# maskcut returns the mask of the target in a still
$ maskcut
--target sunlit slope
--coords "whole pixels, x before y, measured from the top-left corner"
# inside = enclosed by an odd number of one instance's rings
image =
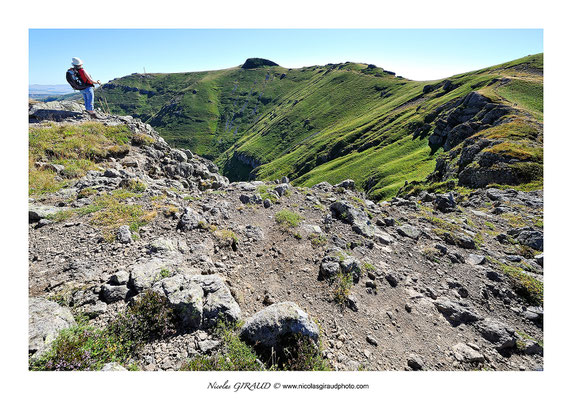
[[[430,82],[411,81],[372,65],[352,63],[332,64],[295,69],[267,66],[252,69],[234,68],[224,70],[193,73],[133,75],[112,81],[103,91],[112,111],[134,115],[150,123],[171,143],[191,150],[216,161],[224,174],[234,181],[252,178],[271,179],[288,176],[297,184],[310,185],[325,180],[335,184],[344,179],[354,179],[359,187],[378,199],[390,197],[407,181],[423,179],[434,169],[436,157],[444,150],[439,146],[429,146],[428,137],[433,133],[434,123],[451,104],[472,92],[478,92],[495,103],[507,105],[526,118],[526,123],[542,123],[543,55],[539,54],[488,68]]]

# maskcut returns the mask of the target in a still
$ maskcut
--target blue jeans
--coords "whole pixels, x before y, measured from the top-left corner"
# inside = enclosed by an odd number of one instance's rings
[[[93,87],[89,87],[80,91],[82,94],[84,99],[86,111],[93,111],[94,109],[93,103],[94,95],[94,89]]]

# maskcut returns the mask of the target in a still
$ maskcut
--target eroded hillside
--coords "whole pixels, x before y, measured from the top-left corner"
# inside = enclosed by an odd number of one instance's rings
[[[30,214],[29,237],[30,352],[32,369],[84,369],[203,370],[320,369],[343,370],[534,370],[543,368],[543,192],[523,192],[510,189],[485,188],[466,193],[454,189],[445,195],[421,191],[379,203],[372,202],[347,179],[334,186],[324,181],[309,187],[298,187],[287,179],[231,183],[219,174],[217,166],[189,151],[170,147],[150,126],[129,117],[102,115],[94,122],[72,104],[61,103],[30,108]]]

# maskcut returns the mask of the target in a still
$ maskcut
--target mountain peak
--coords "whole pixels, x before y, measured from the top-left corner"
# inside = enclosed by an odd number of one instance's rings
[[[248,58],[244,63],[241,68],[246,69],[250,69],[257,68],[265,66],[279,66],[278,64],[270,60],[265,59],[261,58]]]

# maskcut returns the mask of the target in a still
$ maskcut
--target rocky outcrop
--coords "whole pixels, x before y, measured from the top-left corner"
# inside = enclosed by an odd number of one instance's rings
[[[437,108],[432,115],[439,115],[434,122],[434,129],[432,134],[429,138],[429,142],[434,145],[443,146],[444,150],[449,150],[456,146],[473,134],[489,127],[498,122],[500,118],[510,112],[510,107],[494,103],[491,100],[477,92],[472,92],[460,99],[455,100]]]
[[[43,298],[35,297],[29,298],[29,353],[33,359],[39,359],[45,352],[49,350],[52,343],[58,335],[61,330],[77,325],[75,320],[69,309],[61,306],[57,303]]]

